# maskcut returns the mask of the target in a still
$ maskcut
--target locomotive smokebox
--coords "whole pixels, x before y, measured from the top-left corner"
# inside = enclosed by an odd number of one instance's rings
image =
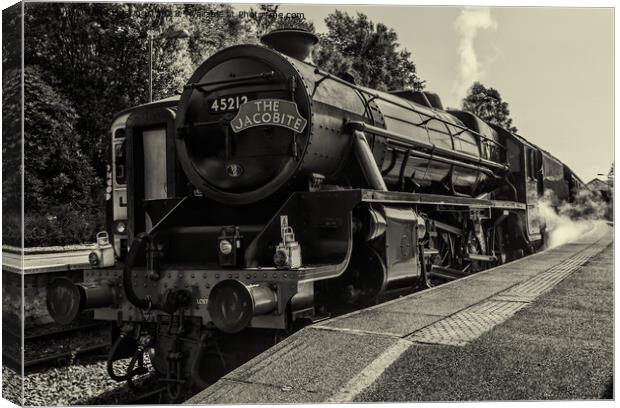
[[[46,302],[48,312],[55,321],[61,324],[68,324],[75,320],[81,311],[92,308],[103,307],[107,307],[111,305],[113,301],[113,293],[110,283],[106,281],[98,282],[91,282],[75,283],[69,279],[65,278],[55,278],[49,285],[47,289],[47,298]]]
[[[302,29],[288,28],[275,30],[263,35],[260,39],[263,44],[293,58],[303,61],[308,61],[313,47],[319,40],[316,35],[308,31]]]
[[[207,197],[228,205],[245,205],[263,200],[289,187],[297,176],[313,172],[328,174],[324,169],[314,167],[312,159],[303,160],[305,155],[311,158],[319,157],[314,147],[308,152],[312,135],[312,123],[311,100],[304,82],[295,65],[303,63],[266,47],[251,44],[232,47],[218,52],[205,61],[192,75],[181,97],[176,118],[177,137],[176,146],[179,161],[190,182]]]

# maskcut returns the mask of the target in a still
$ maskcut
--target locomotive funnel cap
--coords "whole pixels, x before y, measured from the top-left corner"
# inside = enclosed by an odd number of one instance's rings
[[[285,28],[271,31],[260,38],[261,42],[265,45],[293,58],[303,61],[308,59],[310,55],[313,46],[318,43],[319,39],[316,35],[304,29],[296,28]]]

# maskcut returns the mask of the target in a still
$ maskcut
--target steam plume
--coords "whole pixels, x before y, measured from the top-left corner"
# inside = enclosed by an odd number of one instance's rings
[[[468,89],[473,83],[480,78],[480,68],[474,45],[475,40],[480,30],[495,29],[498,25],[493,19],[489,8],[467,8],[462,10],[455,22],[454,26],[459,38],[459,46],[458,50],[460,59],[459,70],[454,86],[454,91],[457,98],[456,102],[458,105],[465,96]]]
[[[546,223],[546,232],[545,236],[546,248],[552,248],[575,240],[586,236],[597,229],[596,227],[605,222],[604,219],[607,209],[607,204],[599,197],[589,190],[585,189],[578,192],[573,203],[563,203],[556,208],[552,203],[556,202],[551,191],[546,191],[543,199],[540,200],[538,205],[539,213],[542,222]]]

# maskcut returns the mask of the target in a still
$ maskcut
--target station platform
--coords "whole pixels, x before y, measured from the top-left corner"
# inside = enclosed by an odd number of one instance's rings
[[[577,240],[471,276],[305,328],[228,374],[211,386],[188,400],[187,404],[308,403],[347,402],[516,400],[612,398],[613,344],[613,228],[601,222]]]

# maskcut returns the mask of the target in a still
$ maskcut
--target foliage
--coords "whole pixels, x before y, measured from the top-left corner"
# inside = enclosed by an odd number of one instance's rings
[[[315,31],[314,24],[310,21],[300,18],[302,17],[295,16],[287,17],[280,12],[280,5],[274,4],[263,4],[259,6],[258,10],[251,8],[247,16],[247,19],[253,29],[256,41],[258,41],[262,35],[267,33],[272,30],[288,28],[300,28],[314,33]]]
[[[66,91],[80,113],[77,129],[83,137],[82,144],[101,178],[105,173],[105,161],[106,131],[114,114],[123,109],[149,101],[149,48],[148,33],[153,33],[153,91],[155,100],[178,94],[196,66],[217,49],[234,43],[245,29],[227,5],[198,4],[98,3],[27,3],[26,10],[25,64],[46,66],[58,79],[60,87]],[[189,30],[190,38],[168,38],[166,34],[183,29]]]
[[[43,81],[39,68],[31,70],[31,81],[26,83],[26,89],[34,99],[26,108],[25,117],[31,143],[26,148],[26,180],[30,183],[26,222],[46,219],[67,234],[49,235],[58,242],[73,236],[77,241],[84,238],[97,222],[90,212],[93,205],[98,206],[102,218],[104,212],[103,185],[108,144],[107,134],[113,116],[121,110],[147,102],[149,97],[149,34],[153,35],[153,94],[155,100],[174,95],[179,92],[197,65],[219,48],[233,44],[247,30],[227,5],[199,4],[57,3],[26,3],[25,8],[25,38],[24,57],[26,67],[44,66],[47,72]],[[182,29],[189,30],[190,38],[169,38],[168,34]],[[72,220],[83,225],[83,231],[70,225]],[[32,242],[39,240],[37,230],[32,229]],[[98,180],[101,184],[94,189],[88,180]],[[64,96],[58,96],[57,89],[63,89]],[[71,208],[61,208],[60,203],[68,204]],[[59,162],[67,160],[63,168]]]
[[[21,10],[21,4],[19,3],[3,10],[2,15],[2,33],[3,37],[2,44],[2,62],[3,71],[11,69],[19,68],[21,64],[21,23],[22,19]]]
[[[48,208],[45,214],[34,212],[26,212],[24,218],[24,243],[25,247],[64,245],[93,242],[95,241],[94,233],[102,229],[101,225],[102,221],[101,217],[98,213],[84,211],[76,208],[69,204],[64,204]]]
[[[246,18],[238,17],[231,6],[226,4],[209,4],[192,3],[183,5],[183,16],[186,26],[191,35],[188,46],[194,68],[214,53],[223,48],[238,44],[251,42],[253,38],[253,23]]]
[[[2,185],[2,200],[4,213],[9,208],[15,212],[21,211],[21,155],[22,151],[21,134],[21,69],[10,69],[8,70],[3,70],[2,117],[3,126],[2,137],[2,149],[3,157],[2,166],[3,170]]]
[[[83,137],[82,144],[97,169],[100,176],[104,174],[106,131],[114,113],[124,108],[148,101],[148,50],[147,31],[154,30],[164,24],[168,25],[173,20],[173,10],[166,6],[135,5],[131,4],[27,3],[26,10],[25,64],[45,66],[58,80],[58,86],[66,91],[80,113],[77,128]],[[174,89],[181,88],[181,76],[186,77],[191,67],[184,67],[183,60],[189,56],[180,49],[177,55],[171,56],[164,51],[171,50],[167,41],[159,42],[154,43],[154,92],[157,97],[167,96]],[[167,70],[162,71],[161,67],[171,63]]]
[[[422,90],[425,82],[417,76],[415,64],[411,60],[411,53],[406,50],[399,50],[398,36],[394,30],[380,23],[375,25],[366,15],[359,13],[354,18],[345,12],[337,10],[325,19],[328,30],[327,34],[321,35],[321,47],[315,52],[314,59],[318,66],[325,70],[337,73],[352,69],[360,84],[381,90],[404,89]]]
[[[495,124],[513,133],[517,133],[517,128],[513,126],[509,108],[507,103],[503,101],[499,92],[495,89],[491,87],[487,88],[479,82],[475,82],[469,90],[467,95],[463,100],[462,105],[462,109],[476,115],[487,122]]]
[[[3,22],[2,59],[2,152],[3,156],[2,167],[2,211],[5,221],[2,225],[3,244],[21,245],[21,178],[22,174],[21,157],[22,144],[21,139],[21,119],[22,115],[21,104],[21,5],[17,4],[4,10],[2,17]]]
[[[92,238],[96,229],[98,209],[93,199],[98,192],[100,180],[96,177],[87,157],[81,151],[75,125],[79,118],[71,102],[55,87],[49,84],[54,82],[53,78],[38,67],[31,66],[24,69],[24,108],[27,113],[24,118],[24,202],[25,244],[38,245],[42,243],[65,244],[65,239],[53,239],[57,237],[72,237],[78,240]],[[33,234],[37,234],[36,228],[56,231],[46,239],[44,235],[32,241]],[[28,220],[33,218],[40,222],[38,226],[29,226]]]

